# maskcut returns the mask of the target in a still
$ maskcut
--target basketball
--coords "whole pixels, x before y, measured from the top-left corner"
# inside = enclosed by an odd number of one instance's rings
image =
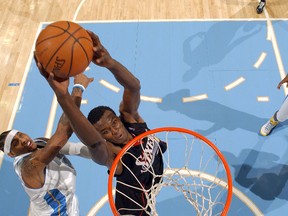
[[[53,73],[56,79],[60,80],[64,80],[76,75],[85,71],[92,59],[93,55],[93,44],[92,40],[90,36],[85,29],[78,24],[70,21],[57,21],[46,26],[40,33],[36,41],[35,50],[35,54],[37,59],[42,65],[45,70],[49,73]]]

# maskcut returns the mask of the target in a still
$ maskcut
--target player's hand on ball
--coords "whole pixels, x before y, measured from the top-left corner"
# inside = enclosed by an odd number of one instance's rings
[[[92,32],[88,30],[87,31],[92,39],[93,45],[93,50],[94,54],[92,60],[92,62],[99,66],[105,67],[108,68],[112,66],[114,61],[114,60],[104,46],[102,45],[98,36]]]
[[[38,60],[35,50],[34,53],[34,59],[36,63],[36,67],[37,65],[39,72],[40,70],[41,75],[47,79],[49,77],[49,73],[45,71],[45,70],[41,64]]]

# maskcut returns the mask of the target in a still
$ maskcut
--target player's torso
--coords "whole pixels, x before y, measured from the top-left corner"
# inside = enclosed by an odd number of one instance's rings
[[[152,170],[158,174],[163,172],[163,168],[162,155],[159,151],[161,141],[153,135],[149,135],[142,140],[141,143],[136,143],[136,145],[128,150],[128,153],[123,156],[122,160],[125,165],[123,170],[122,175],[117,178],[119,181],[123,181],[130,184],[133,184],[133,181],[137,186],[138,182],[133,175],[137,176],[137,178],[141,183],[143,185],[150,187],[152,177],[151,170]],[[146,125],[147,124],[133,124],[133,127],[137,127],[132,129],[131,124],[129,128],[128,126],[128,131],[135,136],[137,136],[149,130]]]
[[[36,189],[31,189],[24,186],[25,191],[29,195],[31,203],[30,208],[30,215],[33,216],[51,215],[54,213],[61,213],[60,215],[79,216],[79,210],[77,198],[75,194],[76,182],[76,172],[69,160],[63,155],[59,154],[58,156],[53,159],[45,169],[45,183],[42,188]]]

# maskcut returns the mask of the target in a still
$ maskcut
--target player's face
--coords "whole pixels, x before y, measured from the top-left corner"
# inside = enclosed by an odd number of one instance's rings
[[[9,155],[12,157],[18,156],[26,153],[31,152],[37,149],[37,144],[33,142],[33,141],[28,135],[21,132],[17,132],[17,133],[14,137],[11,143],[11,147]]]
[[[118,116],[111,112],[112,111],[106,110],[100,120],[96,123],[94,125],[95,128],[101,133],[102,137],[108,141],[109,141],[116,144],[126,144],[131,138],[131,136],[121,121]]]

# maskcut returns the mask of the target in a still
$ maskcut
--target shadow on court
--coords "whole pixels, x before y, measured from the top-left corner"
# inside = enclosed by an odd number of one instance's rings
[[[216,22],[206,31],[202,31],[190,36],[185,40],[183,44],[184,62],[189,65],[191,69],[190,69],[184,74],[183,79],[184,82],[190,81],[198,75],[203,69],[212,65],[215,65],[223,60],[235,47],[239,46],[248,39],[254,35],[258,34],[262,28],[265,28],[265,23],[247,22],[233,22],[232,26],[230,22]],[[217,55],[211,55],[211,52],[217,50]],[[264,41],[264,37],[262,40]]]
[[[288,187],[287,183],[288,179],[288,165],[279,163],[277,163],[279,156],[271,153],[266,152],[262,152],[252,149],[243,149],[238,157],[237,157],[231,153],[224,152],[225,157],[231,162],[231,166],[235,168],[235,181],[243,187],[249,188],[251,192],[258,196],[264,200],[273,200],[277,198],[288,200]]]
[[[184,103],[180,100],[184,97],[190,97],[190,89],[181,89],[173,93],[167,94],[163,99],[163,103],[157,105],[162,111],[172,110],[178,113],[186,115],[188,118],[205,121],[212,122],[213,126],[207,129],[203,130],[194,130],[205,136],[224,128],[230,131],[236,130],[238,128],[255,133],[259,133],[259,125],[263,124],[268,120],[265,118],[260,118],[251,114],[236,110],[222,104],[208,100],[202,100],[191,103]]]

